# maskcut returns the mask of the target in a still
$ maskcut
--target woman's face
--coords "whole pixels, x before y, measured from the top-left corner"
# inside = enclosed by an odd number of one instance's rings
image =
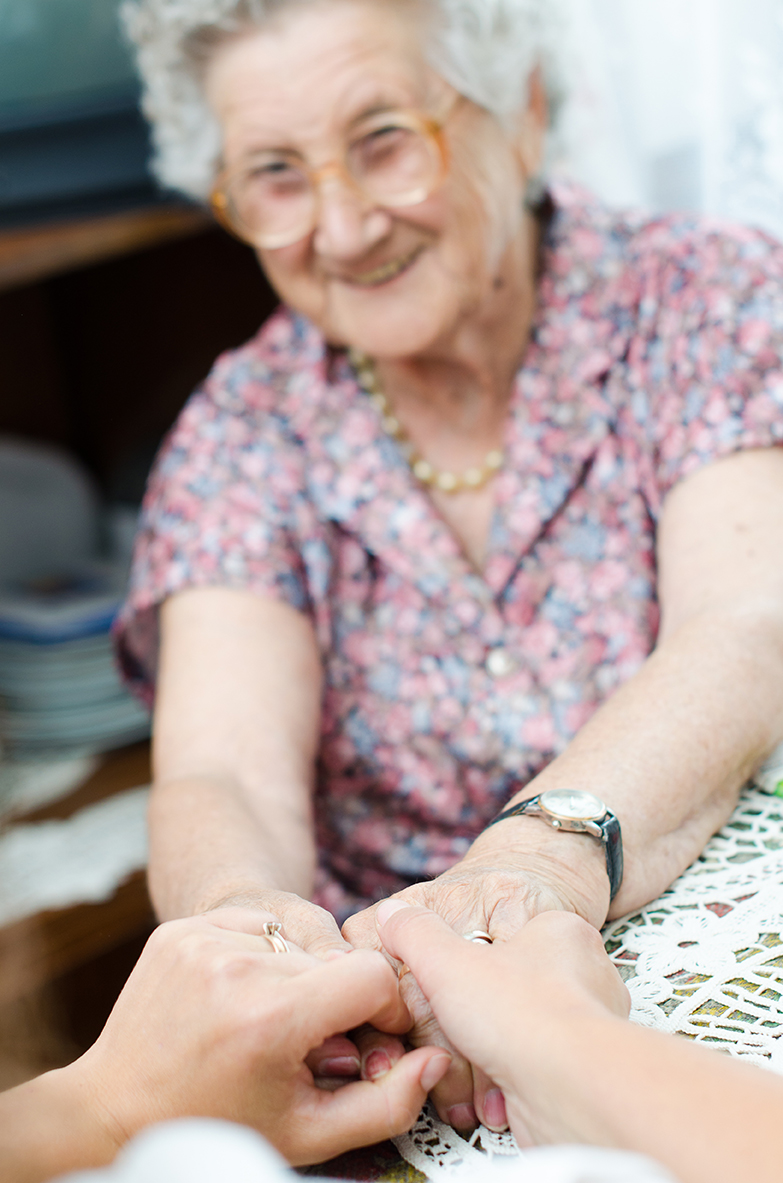
[[[445,125],[452,163],[447,177],[429,197],[415,205],[389,210],[364,200],[346,184],[331,179],[322,187],[317,226],[293,245],[258,251],[265,272],[283,300],[313,321],[333,344],[352,346],[378,357],[405,357],[446,346],[456,331],[475,320],[477,327],[493,315],[510,268],[526,270],[532,283],[533,260],[526,257],[521,198],[531,151],[510,142],[490,115],[465,99],[454,103]],[[315,169],[340,158],[348,131],[365,115],[411,109],[434,116],[457,99],[452,90],[424,62],[408,6],[358,0],[332,0],[293,7],[262,30],[222,44],[207,72],[207,94],[224,130],[224,161],[229,167],[264,148],[295,150]]]

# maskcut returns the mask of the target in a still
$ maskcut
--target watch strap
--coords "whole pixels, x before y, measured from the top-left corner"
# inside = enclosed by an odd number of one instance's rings
[[[609,810],[599,825],[601,832],[600,840],[604,846],[606,865],[610,886],[610,900],[614,899],[622,883],[623,877],[623,854],[620,823],[617,817]],[[508,807],[502,811],[490,822],[486,828],[508,818],[518,816],[541,816],[546,820],[547,816],[544,810],[538,809],[540,794]],[[590,836],[588,831],[569,831],[565,829],[561,832],[581,832]]]
[[[537,795],[531,798],[523,800],[505,808],[492,819],[485,828],[487,829],[501,821],[511,817],[527,815],[531,814],[531,807],[538,806],[540,795]]]
[[[602,825],[607,871],[610,883],[610,900],[614,899],[621,886],[623,877],[623,852],[620,823],[617,817],[609,811]]]

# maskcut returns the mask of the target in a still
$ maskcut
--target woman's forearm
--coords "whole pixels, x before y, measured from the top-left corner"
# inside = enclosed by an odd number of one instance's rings
[[[625,855],[625,874],[622,888],[612,904],[610,915],[619,916],[656,898],[699,854],[709,838],[731,813],[743,783],[783,735],[783,612],[751,611],[744,613],[711,613],[693,618],[665,640],[640,670],[592,717],[567,749],[512,801],[561,786],[595,792],[621,820]],[[485,851],[494,843],[525,842],[524,828],[546,824],[534,818],[515,818],[490,829],[479,841]],[[565,836],[552,831],[546,840],[555,852]]]
[[[693,1045],[682,1039],[647,1030],[610,1015],[564,1014],[544,1019],[546,1008],[542,1005],[525,1041],[520,1040],[520,1091],[536,1107],[535,1127],[539,1140],[587,1142],[646,1154],[665,1164],[681,1183],[731,1183],[748,1178],[757,1183],[778,1183],[783,1161],[783,1128],[778,1118],[783,1108],[783,1080],[770,1073]]]
[[[202,912],[225,902],[253,902],[269,891],[291,892],[308,899],[312,892],[316,857],[308,792],[281,791],[267,810],[258,809],[240,787],[226,779],[193,778],[164,782],[154,788],[150,806],[150,893],[159,916],[166,920]]]
[[[228,900],[252,901],[269,889],[310,897],[316,860],[312,824],[312,785],[320,728],[321,672],[319,652],[311,622],[288,605],[244,591],[219,587],[194,588],[174,596],[161,607],[161,645],[156,704],[154,756],[155,784],[150,805],[150,882],[153,899],[162,918],[175,918],[202,911]]]
[[[110,1134],[109,1125],[96,1111],[94,1099],[85,1092],[73,1068],[64,1068],[44,1075],[0,1095],[0,1177],[6,1183],[40,1183],[73,1170],[101,1166],[112,1161],[119,1148],[119,1142]]]

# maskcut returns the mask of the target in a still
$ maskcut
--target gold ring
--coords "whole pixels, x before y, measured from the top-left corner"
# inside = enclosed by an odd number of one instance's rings
[[[263,936],[268,939],[275,953],[286,953],[290,952],[290,948],[285,940],[282,936],[282,925],[278,922],[266,922],[263,927]]]
[[[493,944],[493,939],[490,934],[482,930],[474,930],[463,934],[463,938],[474,943]]]

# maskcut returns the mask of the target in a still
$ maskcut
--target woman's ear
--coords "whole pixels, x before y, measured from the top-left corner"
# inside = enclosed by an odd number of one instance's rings
[[[518,157],[526,178],[536,176],[540,171],[544,158],[546,134],[549,122],[549,107],[540,66],[536,65],[531,72],[528,83],[528,102],[518,121],[516,144]]]

